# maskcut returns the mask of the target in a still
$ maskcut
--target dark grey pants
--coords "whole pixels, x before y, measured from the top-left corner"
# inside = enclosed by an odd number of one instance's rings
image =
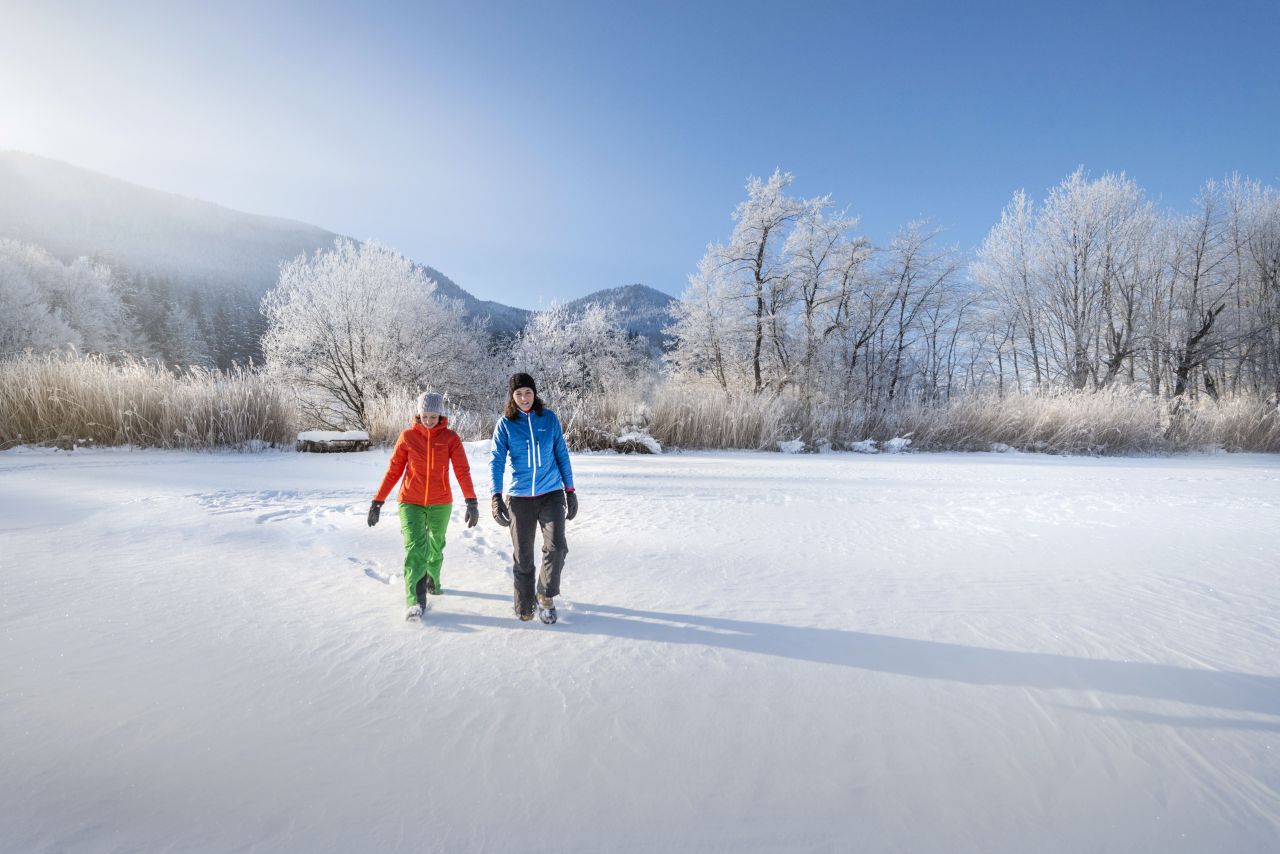
[[[565,533],[566,501],[564,491],[556,491],[533,497],[509,497],[509,505],[512,521],[510,528],[513,542],[514,599],[516,608],[522,612],[532,612],[535,601],[535,573],[534,542],[536,529],[541,528],[542,538],[542,558],[540,570],[537,575],[536,591],[540,595],[551,597],[559,595],[560,578],[565,557],[568,551]]]

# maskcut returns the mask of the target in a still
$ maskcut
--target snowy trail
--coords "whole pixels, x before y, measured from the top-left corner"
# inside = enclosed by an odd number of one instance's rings
[[[387,454],[319,455],[99,451],[66,453],[20,449],[0,457],[0,851],[704,850],[733,851],[1179,852],[1280,851],[1280,461],[1263,455],[1107,460],[1001,455],[791,456],[739,453],[574,457],[583,513],[570,525],[561,622],[553,628],[510,618],[509,536],[488,518],[468,532],[455,505],[440,596],[421,627],[400,619],[401,547],[394,523],[367,529],[363,518]],[[483,446],[471,447],[474,472],[483,483]]]

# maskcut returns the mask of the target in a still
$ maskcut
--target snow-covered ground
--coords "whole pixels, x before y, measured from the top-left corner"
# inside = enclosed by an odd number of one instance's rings
[[[490,851],[1275,852],[1280,844],[1280,459],[1225,455],[1166,459],[1071,459],[1016,455],[795,456],[740,453],[575,456],[582,514],[571,524],[560,624],[518,623],[510,614],[509,536],[488,517],[467,532],[456,504],[440,597],[422,626],[402,621],[400,538],[393,506],[374,530],[364,516],[388,456],[17,450],[0,453],[0,851]],[[482,446],[470,448],[478,486],[488,487]]]

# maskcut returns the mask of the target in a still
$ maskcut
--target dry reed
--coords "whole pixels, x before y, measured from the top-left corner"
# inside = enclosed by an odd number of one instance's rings
[[[820,407],[809,413],[807,426],[800,404],[787,396],[729,395],[718,389],[667,382],[648,391],[649,404],[631,387],[559,408],[569,446],[577,450],[613,447],[617,437],[629,432],[646,432],[667,448],[775,450],[779,442],[808,434],[812,446],[849,447],[868,438],[879,442],[910,435],[913,448],[924,450],[985,450],[996,446],[1058,454],[1163,453],[1212,448],[1234,451],[1280,452],[1280,406],[1260,396],[1168,401],[1129,387],[1053,394],[971,395],[943,404],[906,403],[879,409]],[[10,356],[0,360],[0,449],[22,444],[56,444],[64,447],[129,445],[166,448],[290,446],[299,427],[295,397],[258,372],[242,368],[224,372],[195,368],[175,373],[154,362],[59,352]],[[411,421],[416,395],[405,393],[370,402],[367,412],[371,440],[389,445]],[[464,440],[487,439],[498,414],[450,408],[450,425]]]
[[[22,444],[56,444],[63,447],[132,445],[142,447],[201,449],[220,447],[250,448],[291,445],[297,429],[288,396],[254,370],[239,367],[226,372],[195,368],[175,373],[154,362],[136,359],[114,360],[102,356],[53,352],[44,354],[20,354],[0,360],[0,449]]]

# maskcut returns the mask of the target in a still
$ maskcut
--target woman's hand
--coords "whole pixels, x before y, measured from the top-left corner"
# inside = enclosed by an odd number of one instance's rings
[[[466,508],[464,516],[465,526],[469,528],[475,527],[478,523],[478,503],[476,498],[468,498],[466,501]]]
[[[567,506],[566,519],[569,520],[574,519],[578,511],[578,499],[575,490],[566,490],[566,508]]]
[[[384,502],[375,500],[370,503],[371,505],[368,514],[367,520],[369,528],[375,526],[379,520],[380,512]]]
[[[501,493],[496,493],[492,495],[491,504],[491,509],[493,517],[497,523],[503,527],[509,527],[511,523],[509,512]]]

